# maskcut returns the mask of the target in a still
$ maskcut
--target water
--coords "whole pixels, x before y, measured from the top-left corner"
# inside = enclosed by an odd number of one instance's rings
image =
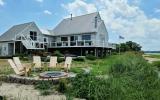
[[[146,53],[144,54],[153,55],[160,55],[160,53]]]

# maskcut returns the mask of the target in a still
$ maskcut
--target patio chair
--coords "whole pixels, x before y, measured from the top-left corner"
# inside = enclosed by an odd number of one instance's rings
[[[35,68],[42,68],[41,59],[41,57],[39,56],[33,56],[33,63],[35,64],[34,67]]]
[[[49,67],[52,68],[56,67],[57,65],[57,57],[55,56],[51,56],[50,59]]]
[[[72,62],[72,57],[66,57],[65,61],[64,68],[68,70],[66,71],[70,70],[70,69]]]
[[[25,71],[19,71],[19,70],[15,64],[12,59],[8,59],[8,61],[10,65],[13,69],[16,74],[19,75],[24,75],[25,73]]]
[[[19,71],[23,71],[25,69],[20,60],[19,57],[13,57],[13,60]]]

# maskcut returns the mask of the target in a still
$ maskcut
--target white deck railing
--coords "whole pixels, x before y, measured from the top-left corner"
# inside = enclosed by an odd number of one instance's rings
[[[28,49],[44,49],[44,44],[46,43],[38,41],[33,41],[29,36],[22,34],[19,35],[16,35],[15,40],[20,41],[22,41],[23,45]]]
[[[66,41],[54,42],[50,42],[48,46],[51,48],[64,47],[99,47],[110,48],[115,49],[115,45],[107,42],[99,41],[85,40],[79,40],[75,41]]]

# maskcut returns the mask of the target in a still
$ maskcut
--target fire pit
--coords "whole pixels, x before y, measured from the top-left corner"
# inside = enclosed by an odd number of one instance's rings
[[[58,71],[49,71],[42,73],[39,75],[41,79],[42,78],[59,78],[66,77],[68,74],[64,72]]]

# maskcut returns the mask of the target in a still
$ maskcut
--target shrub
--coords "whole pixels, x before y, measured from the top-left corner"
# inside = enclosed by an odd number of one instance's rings
[[[58,57],[57,60],[58,63],[60,63],[66,60],[63,58]]]
[[[77,57],[73,60],[75,61],[79,61],[84,62],[85,60],[85,58],[83,57]]]
[[[40,81],[34,86],[36,90],[37,89],[40,90],[41,95],[50,95],[53,91],[53,84],[51,82],[47,81]]]
[[[154,68],[149,65],[144,59],[141,55],[137,54],[130,53],[127,53],[120,55],[115,58],[113,64],[108,70],[109,70],[109,75],[108,73],[109,78],[100,78],[91,74],[80,74],[75,77],[75,79],[73,79],[71,89],[69,89],[71,94],[72,95],[79,98],[83,98],[89,100],[118,100],[159,100],[160,96],[159,94],[160,92],[159,87],[160,89],[160,80],[157,73],[154,69]]]
[[[62,93],[65,93],[67,89],[67,80],[65,79],[60,79],[59,82],[57,90]]]
[[[86,59],[91,60],[96,60],[96,57],[90,54],[88,54],[87,56],[86,54]]]
[[[53,86],[52,83],[45,81],[41,81],[39,82],[35,85],[35,89],[43,90],[47,90],[51,88]]]
[[[109,86],[107,85],[105,80],[96,78],[94,75],[88,74],[78,74],[74,80],[73,78],[72,86],[70,90],[71,94],[72,93],[71,95],[74,95],[76,97],[85,99],[90,100],[106,100],[107,98],[107,94],[108,96],[106,89],[108,90]]]
[[[157,67],[160,72],[160,61],[155,61],[151,64],[156,67]]]
[[[0,100],[7,100],[6,96],[0,96]]]
[[[61,51],[56,50],[53,54],[53,56],[61,57],[65,56],[61,53],[59,52]]]

